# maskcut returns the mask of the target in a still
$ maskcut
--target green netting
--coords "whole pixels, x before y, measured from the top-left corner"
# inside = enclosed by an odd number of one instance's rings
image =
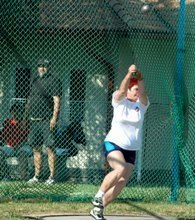
[[[109,129],[112,116],[111,98],[113,93],[118,87],[131,63],[135,63],[143,73],[151,105],[148,110],[144,123],[143,146],[137,157],[136,167],[132,177],[119,199],[131,200],[156,201],[178,200],[190,202],[194,201],[193,191],[195,186],[194,171],[194,96],[194,58],[195,40],[194,17],[195,1],[189,0],[174,1],[102,0],[83,0],[71,1],[49,0],[1,0],[0,9],[1,18],[0,23],[0,121],[2,129],[5,120],[10,119],[10,109],[15,103],[19,103],[23,111],[30,97],[31,83],[37,73],[38,60],[43,59],[49,60],[51,64],[50,71],[62,83],[62,94],[60,98],[60,112],[57,125],[59,137],[66,137],[56,146],[55,173],[55,184],[46,186],[45,182],[50,174],[48,163],[49,159],[44,147],[42,151],[43,157],[39,184],[29,184],[27,180],[33,177],[35,168],[32,149],[29,145],[29,136],[19,146],[24,148],[21,154],[16,153],[5,155],[3,150],[6,143],[1,139],[0,197],[5,198],[9,197],[16,198],[43,197],[58,200],[87,200],[95,194],[107,170],[104,161],[102,150],[102,144],[105,136]],[[142,7],[146,4],[150,7],[148,11],[143,11]],[[50,92],[52,85],[48,84],[47,89]]]

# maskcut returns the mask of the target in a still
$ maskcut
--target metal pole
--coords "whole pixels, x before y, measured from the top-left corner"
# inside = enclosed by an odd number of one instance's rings
[[[179,121],[175,121],[179,119],[174,119],[174,128],[173,136],[174,134],[173,141],[174,139],[173,147],[173,151],[172,172],[172,185],[171,198],[172,202],[177,200],[177,196],[179,185],[179,149],[180,141],[182,141],[182,135],[183,131],[182,127],[183,121],[183,115],[177,116],[182,113],[182,89],[183,69],[184,41],[185,33],[184,35],[185,23],[185,0],[181,0],[180,3],[179,28],[178,26],[177,48],[176,78],[175,85],[175,103],[173,111],[176,111],[176,116],[181,117]]]

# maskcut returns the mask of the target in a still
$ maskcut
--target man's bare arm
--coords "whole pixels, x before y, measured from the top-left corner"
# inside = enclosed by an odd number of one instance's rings
[[[58,96],[54,96],[53,98],[54,102],[54,106],[53,115],[50,122],[50,127],[51,129],[54,128],[57,122],[58,114],[59,116],[60,106],[60,97]]]

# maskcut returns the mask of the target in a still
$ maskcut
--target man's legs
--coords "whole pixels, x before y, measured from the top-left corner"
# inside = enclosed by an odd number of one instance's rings
[[[41,167],[42,163],[42,152],[39,150],[35,148],[33,149],[34,155],[34,160],[35,172],[35,176],[38,177],[40,176]]]
[[[40,171],[41,173],[42,159],[42,148],[40,147],[36,147],[33,149],[34,159],[34,163],[35,173],[33,178],[28,181],[30,183],[38,182],[39,181]]]
[[[47,181],[46,179],[46,184],[52,184],[54,183],[55,169],[56,156],[55,153],[55,131],[56,131],[54,127],[54,129],[50,129],[50,121],[45,121],[44,124],[43,136],[44,140],[45,149],[47,153],[48,157],[48,164],[50,172],[50,176],[49,177]]]
[[[28,136],[30,146],[33,148],[33,153],[34,167],[35,171],[34,173],[34,177],[27,182],[31,183],[38,182],[41,170],[42,162],[42,157],[43,151],[42,153],[43,141],[43,129],[44,131],[43,121],[41,121],[31,120],[30,127],[30,131],[29,138]]]
[[[53,150],[54,149],[49,148],[51,147],[46,147],[46,149],[48,156],[48,162],[50,173],[50,177],[48,178],[54,178],[55,172],[55,168],[56,156]]]

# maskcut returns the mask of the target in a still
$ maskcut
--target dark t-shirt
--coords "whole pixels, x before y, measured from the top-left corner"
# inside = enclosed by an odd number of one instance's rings
[[[54,96],[59,96],[59,98],[62,94],[62,87],[61,82],[60,80],[49,73],[45,73],[42,77],[37,77],[33,80],[32,85],[29,101],[29,113],[30,117],[37,118],[44,118],[46,119],[51,117],[53,113],[54,107],[53,95]]]

